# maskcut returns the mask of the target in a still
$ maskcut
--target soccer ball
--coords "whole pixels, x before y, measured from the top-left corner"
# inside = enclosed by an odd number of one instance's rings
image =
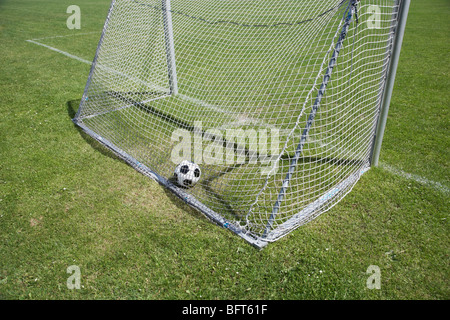
[[[183,187],[192,187],[200,180],[201,172],[200,167],[196,164],[187,160],[183,160],[180,164],[177,165],[174,175],[176,179],[178,184]]]

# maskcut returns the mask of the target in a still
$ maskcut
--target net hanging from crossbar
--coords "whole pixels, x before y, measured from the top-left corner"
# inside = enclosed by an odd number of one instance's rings
[[[329,209],[347,194],[370,165],[370,157],[396,29],[400,0],[306,0],[302,1],[290,0],[113,0],[109,12],[80,106],[74,121],[90,135],[115,152],[137,170],[155,179],[215,222],[233,231],[254,245],[260,247],[283,236]],[[183,160],[188,160],[199,166],[202,174],[198,183],[188,189],[180,185],[174,177],[175,166]]]

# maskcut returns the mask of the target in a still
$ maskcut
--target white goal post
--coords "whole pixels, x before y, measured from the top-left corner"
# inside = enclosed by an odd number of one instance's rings
[[[401,47],[410,0],[113,0],[111,5],[78,111],[73,121],[91,136],[118,155],[134,168],[155,180],[219,225],[229,229],[259,249],[277,240],[331,208],[349,192],[364,172],[372,166],[377,165]],[[192,162],[201,174],[190,187],[181,186],[174,176],[175,167],[184,161]]]

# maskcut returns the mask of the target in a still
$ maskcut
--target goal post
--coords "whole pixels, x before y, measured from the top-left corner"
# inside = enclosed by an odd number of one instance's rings
[[[379,158],[389,109],[394,86],[401,48],[402,44],[411,0],[404,0],[402,1],[397,1],[397,6],[398,8],[396,13],[398,16],[396,20],[399,21],[393,26],[397,29],[393,31],[392,49],[389,53],[391,54],[387,76],[383,93],[383,97],[380,109],[380,114],[375,135],[371,160],[372,166],[378,166]]]
[[[134,169],[155,180],[217,224],[230,230],[259,249],[277,240],[330,209],[344,197],[371,166],[377,165],[410,0],[228,0],[113,0],[104,27],[79,108],[73,121],[88,134],[126,161]],[[174,175],[176,166],[187,160],[202,173],[195,184],[185,188]]]
[[[344,15],[344,22],[341,33],[340,33],[335,47],[324,77],[321,84],[304,129],[299,143],[296,149],[295,154],[289,166],[288,172],[283,182],[282,187],[279,193],[265,231],[263,235],[265,237],[272,228],[272,224],[280,208],[281,203],[283,200],[285,195],[294,171],[296,169],[297,163],[302,154],[303,149],[311,127],[318,109],[319,109],[321,101],[325,93],[327,85],[331,78],[333,70],[336,64],[343,42],[347,35],[350,23],[356,14],[357,0],[350,1]]]

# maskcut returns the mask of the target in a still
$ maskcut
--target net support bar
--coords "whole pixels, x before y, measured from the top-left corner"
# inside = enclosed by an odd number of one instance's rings
[[[348,8],[344,17],[345,21],[341,32],[328,65],[326,72],[316,98],[304,129],[299,143],[297,146],[294,157],[291,162],[286,176],[281,187],[271,215],[267,224],[263,237],[266,237],[268,233],[271,229],[275,218],[279,211],[282,202],[284,198],[291,179],[303,150],[303,147],[309,134],[309,132],[322,99],[325,94],[326,88],[331,76],[344,41],[347,35],[350,23],[356,10],[357,0],[350,0]]]
[[[390,64],[386,81],[380,113],[378,121],[372,153],[371,166],[378,166],[379,157],[387,119],[390,103],[394,85],[399,59],[406,23],[408,13],[410,5],[410,0],[403,0],[399,9],[398,26],[395,35],[391,58]]]
[[[178,89],[175,54],[172,22],[171,7],[170,0],[162,0],[162,7],[164,28],[165,40],[167,60],[168,74],[169,80],[170,94],[174,95],[178,95]]]

